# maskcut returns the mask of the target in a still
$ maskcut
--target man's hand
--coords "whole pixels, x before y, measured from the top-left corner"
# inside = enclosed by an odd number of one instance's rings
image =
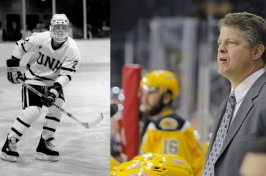
[[[13,58],[12,59],[8,59],[7,62],[7,77],[10,82],[14,84],[18,84],[20,83],[18,79],[20,79],[24,80],[24,78],[22,74],[19,70],[19,59]]]
[[[45,106],[49,107],[53,105],[56,99],[57,98],[55,94],[51,92],[48,92],[45,97],[45,101],[43,102],[45,102]]]
[[[58,83],[56,82],[50,89],[48,93],[46,94],[44,99],[41,100],[43,101],[45,106],[49,107],[52,106],[58,97],[60,92],[62,91],[62,86]]]

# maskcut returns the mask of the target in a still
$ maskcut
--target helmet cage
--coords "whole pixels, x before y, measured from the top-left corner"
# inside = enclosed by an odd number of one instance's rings
[[[55,14],[52,19],[50,28],[51,36],[55,41],[60,42],[64,42],[66,39],[68,35],[69,27],[69,21],[66,16],[67,15],[61,14]]]

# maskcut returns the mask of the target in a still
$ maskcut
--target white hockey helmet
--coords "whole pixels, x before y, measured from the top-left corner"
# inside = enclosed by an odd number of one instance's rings
[[[50,28],[50,34],[53,39],[58,42],[61,43],[65,41],[68,35],[69,25],[69,21],[66,15],[64,14],[54,14],[52,18]]]

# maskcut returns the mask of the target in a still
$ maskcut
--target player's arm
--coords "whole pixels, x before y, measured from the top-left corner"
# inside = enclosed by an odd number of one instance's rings
[[[65,87],[72,79],[72,77],[76,71],[80,63],[80,54],[78,50],[73,53],[72,53],[71,57],[67,58],[62,65],[59,75],[54,84],[46,96],[46,103],[48,107],[52,105],[58,97],[64,86]]]
[[[56,83],[60,84],[63,88],[64,87],[72,80],[72,77],[76,72],[79,66],[80,62],[81,59],[80,54],[78,50],[74,50],[76,51],[72,52],[70,57],[66,58],[66,59],[63,63],[58,77],[55,82]]]
[[[33,36],[23,39],[20,40],[16,42],[16,45],[15,45],[13,50],[11,59],[7,59],[6,64],[7,62],[7,77],[10,82],[16,84],[21,83],[17,80],[19,79],[23,79],[22,73],[19,71],[20,61],[24,54],[33,50],[34,48],[34,44],[36,40],[36,35],[33,35]]]
[[[37,49],[42,41],[44,37],[42,34],[38,33],[33,33],[32,35],[24,39],[22,39],[16,42],[16,44],[13,49],[12,56],[12,57],[16,58],[20,60],[26,52],[27,53],[28,53]]]

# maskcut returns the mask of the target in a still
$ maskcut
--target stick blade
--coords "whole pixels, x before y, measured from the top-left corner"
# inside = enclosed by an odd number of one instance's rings
[[[86,123],[88,124],[88,129],[91,128],[92,128],[98,124],[102,121],[104,117],[102,113],[101,113],[97,115],[95,119],[94,119],[90,122]]]

